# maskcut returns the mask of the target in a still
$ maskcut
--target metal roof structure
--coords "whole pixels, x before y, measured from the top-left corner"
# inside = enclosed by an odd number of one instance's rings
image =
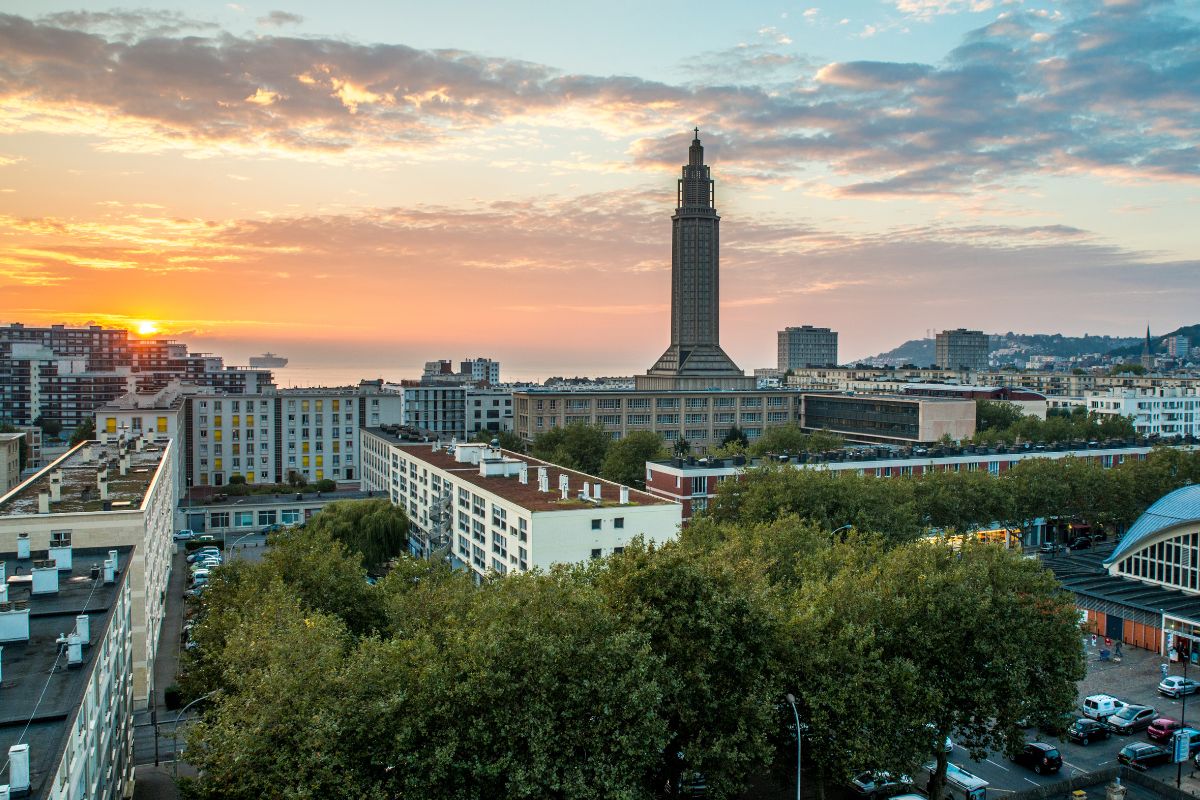
[[[1193,522],[1200,523],[1200,485],[1184,486],[1168,494],[1158,500],[1146,510],[1130,528],[1107,559],[1103,562],[1104,566],[1108,566],[1136,549],[1162,531],[1183,524]]]

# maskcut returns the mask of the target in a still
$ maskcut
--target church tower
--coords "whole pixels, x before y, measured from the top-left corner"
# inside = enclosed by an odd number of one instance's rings
[[[745,375],[719,346],[719,220],[715,207],[715,191],[697,128],[677,188],[677,207],[672,218],[672,269],[671,344],[647,374],[636,378],[637,389],[753,389],[755,380]]]

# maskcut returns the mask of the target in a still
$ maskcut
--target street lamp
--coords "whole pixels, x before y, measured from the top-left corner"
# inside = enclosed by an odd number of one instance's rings
[[[178,766],[177,731],[179,721],[192,706],[215,695],[220,690],[214,690],[190,702],[177,714],[173,724],[172,735],[172,753],[173,773],[174,777],[178,777]]]
[[[831,540],[838,533],[844,530],[852,529],[853,527],[852,523],[847,523],[831,531]]]
[[[797,767],[796,790],[796,800],[801,800],[801,729],[794,695],[788,693],[785,698],[791,706],[794,716],[797,740]]]
[[[227,559],[231,550],[236,550],[238,543],[249,537],[257,534],[253,531],[236,538],[232,545],[226,545],[225,552]]]

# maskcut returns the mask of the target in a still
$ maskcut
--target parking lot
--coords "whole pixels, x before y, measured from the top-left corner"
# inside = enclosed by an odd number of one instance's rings
[[[1038,775],[1009,761],[1003,754],[991,754],[983,761],[974,761],[962,748],[956,747],[951,760],[989,782],[988,792],[996,796],[1059,782],[1069,775],[1088,772],[1116,765],[1118,751],[1132,742],[1150,741],[1143,731],[1124,736],[1114,734],[1106,741],[1093,742],[1086,746],[1058,739],[1031,728],[1027,740],[1048,742],[1058,747],[1064,761],[1061,774]],[[1200,694],[1187,698],[1187,715],[1184,719],[1184,699],[1176,700],[1158,694],[1156,687],[1161,678],[1160,666],[1165,660],[1157,654],[1128,647],[1120,663],[1100,661],[1097,649],[1088,647],[1088,673],[1080,683],[1079,702],[1093,694],[1111,694],[1128,703],[1151,706],[1161,715],[1193,722],[1200,728]],[[1200,796],[1200,777],[1193,777],[1194,767],[1190,761],[1183,764],[1181,789]],[[1152,767],[1147,774],[1163,782],[1175,783],[1177,769],[1175,764]],[[1170,675],[1182,674],[1182,663],[1170,664]],[[1190,677],[1200,678],[1200,667],[1189,671]]]

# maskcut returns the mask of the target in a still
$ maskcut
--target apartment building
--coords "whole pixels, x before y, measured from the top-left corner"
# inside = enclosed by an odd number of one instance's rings
[[[476,577],[548,568],[557,563],[575,563],[620,552],[637,535],[659,543],[676,537],[682,517],[678,503],[539,460],[487,445],[450,442],[418,442],[407,439],[397,427],[364,429],[363,490],[386,493],[393,504],[405,509],[409,517],[412,553],[427,557],[449,556],[456,567],[468,570]]]
[[[983,331],[960,329],[941,331],[936,335],[935,346],[935,356],[937,366],[944,369],[966,370],[972,372],[984,371],[988,368],[989,338]]]
[[[1158,436],[1167,438],[1200,437],[1200,394],[1194,389],[1162,388],[1153,391],[1113,390],[1090,393],[1086,398],[1088,412],[1104,416],[1123,416],[1132,418],[1135,431],[1142,436]]]
[[[777,365],[780,373],[799,368],[818,367],[837,364],[838,333],[828,328],[817,328],[810,325],[797,327],[788,327],[778,333]]]
[[[507,389],[448,384],[431,385],[400,386],[403,400],[400,424],[422,431],[435,438],[467,440],[473,438],[481,431],[513,431],[513,393]]]
[[[71,567],[74,551],[134,548],[127,567],[131,588],[132,681],[135,703],[144,707],[153,691],[153,664],[158,648],[173,553],[174,473],[178,468],[176,442],[154,443],[143,437],[123,437],[111,443],[83,442],[0,498],[0,552],[15,552],[24,560],[33,552],[47,551],[63,570]]]
[[[132,546],[105,549],[77,549],[63,560],[62,553],[4,552],[0,557],[0,664],[4,681],[0,694],[0,753],[7,754],[7,768],[0,796],[55,800],[116,800],[130,796],[133,788],[133,614],[136,607],[130,567],[135,558]]]
[[[0,496],[7,493],[21,481],[20,456],[24,443],[25,433],[0,433]]]
[[[901,445],[934,443],[947,437],[956,442],[975,434],[976,404],[973,399],[895,395],[858,395],[854,394],[806,393],[803,397],[802,426],[807,430],[823,430],[838,434],[850,441]]]

